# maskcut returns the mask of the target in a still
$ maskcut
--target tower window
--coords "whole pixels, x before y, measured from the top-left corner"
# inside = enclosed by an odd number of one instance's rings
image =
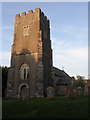
[[[29,77],[29,65],[27,64],[23,64],[20,69],[20,76],[22,80],[27,80]]]
[[[28,36],[29,34],[29,26],[24,26],[23,29],[23,36]]]

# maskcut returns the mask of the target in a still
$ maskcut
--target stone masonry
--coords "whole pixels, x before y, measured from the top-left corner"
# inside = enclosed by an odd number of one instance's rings
[[[26,12],[23,12],[22,15],[18,14],[16,15],[14,31],[14,41],[12,46],[11,61],[11,66],[9,70],[7,86],[6,97],[12,97],[19,98],[23,97],[27,98],[34,97],[43,97],[46,95],[45,91],[47,87],[51,85],[52,81],[52,53],[50,35],[50,22],[41,10],[40,8],[36,8],[35,11],[29,10],[27,15]]]

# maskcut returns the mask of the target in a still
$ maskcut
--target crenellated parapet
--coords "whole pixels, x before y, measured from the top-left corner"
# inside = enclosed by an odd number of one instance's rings
[[[49,20],[46,15],[42,12],[41,11],[41,15],[46,21],[50,21]]]
[[[50,23],[49,20],[43,12],[41,12],[41,19],[42,19],[41,23],[45,29],[45,25],[47,28],[50,27]]]
[[[23,12],[20,14],[16,14],[16,23],[20,22],[20,19],[23,17],[27,17],[27,19],[31,16],[35,16],[36,18],[36,13],[39,18],[41,16],[44,20],[45,21],[48,23],[49,26],[49,20],[46,16],[41,10],[40,8],[36,8],[35,11],[31,10],[28,10],[28,13],[24,12]]]
[[[21,13],[21,16],[20,14],[16,14],[16,18],[19,18],[23,16],[33,14],[42,12],[41,11],[41,9],[40,8],[36,8],[34,12],[33,10],[28,10],[28,13],[24,12]]]
[[[40,8],[36,8],[35,11],[31,10],[28,10],[28,13],[24,12],[20,13],[22,14],[17,14],[15,18],[16,18],[15,21],[16,24],[20,24],[22,20],[24,23],[24,21],[28,21],[29,18],[30,21],[28,22],[31,22],[39,20],[40,23],[41,10]]]
[[[26,14],[26,12],[22,12],[22,16],[25,16]]]

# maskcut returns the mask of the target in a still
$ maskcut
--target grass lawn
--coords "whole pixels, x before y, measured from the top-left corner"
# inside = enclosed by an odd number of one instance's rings
[[[45,98],[33,98],[29,100],[12,99],[4,100],[2,102],[3,118],[87,118],[88,116],[88,97],[84,96],[78,97],[72,100],[67,98],[64,97],[66,96],[59,96],[51,99]]]

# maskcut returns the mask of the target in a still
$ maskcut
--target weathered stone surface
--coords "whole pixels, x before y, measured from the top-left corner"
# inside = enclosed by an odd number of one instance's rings
[[[50,35],[50,22],[41,10],[40,8],[36,8],[35,11],[29,10],[28,13],[24,12],[20,15],[21,14],[17,14],[15,19],[14,34],[14,41],[12,47],[11,62],[11,66],[9,71],[8,78],[6,94],[7,97],[14,97],[19,98],[23,96],[24,96],[23,100],[24,99],[32,97],[42,97],[46,96],[46,88],[47,90],[47,96],[54,96],[54,94],[55,92],[55,95],[61,95],[62,93],[62,88],[64,93],[64,86],[62,87],[58,87],[62,85],[71,85],[71,82],[73,82],[73,79],[65,72],[53,67],[52,62],[52,53]],[[55,90],[53,93],[53,85],[55,89]]]
[[[7,89],[6,96],[11,97],[20,97],[24,96],[24,98],[33,97],[43,97],[45,92],[45,90],[51,82],[52,78],[51,76],[52,62],[51,42],[50,38],[50,34],[49,21],[42,11],[41,12],[40,8],[36,8],[34,12],[31,10],[28,11],[28,13],[27,15],[24,11],[20,17],[20,14],[16,15],[15,25],[14,32],[14,41],[12,47],[11,63],[11,67],[9,71],[8,78]],[[28,85],[28,90],[27,88]],[[25,66],[26,64],[26,68]]]
[[[47,88],[46,89],[47,97],[53,97],[54,95],[54,88],[53,87],[49,87]]]
[[[67,92],[66,97],[69,98],[73,99],[75,97],[74,94],[74,87],[72,86],[67,86],[66,88]]]

